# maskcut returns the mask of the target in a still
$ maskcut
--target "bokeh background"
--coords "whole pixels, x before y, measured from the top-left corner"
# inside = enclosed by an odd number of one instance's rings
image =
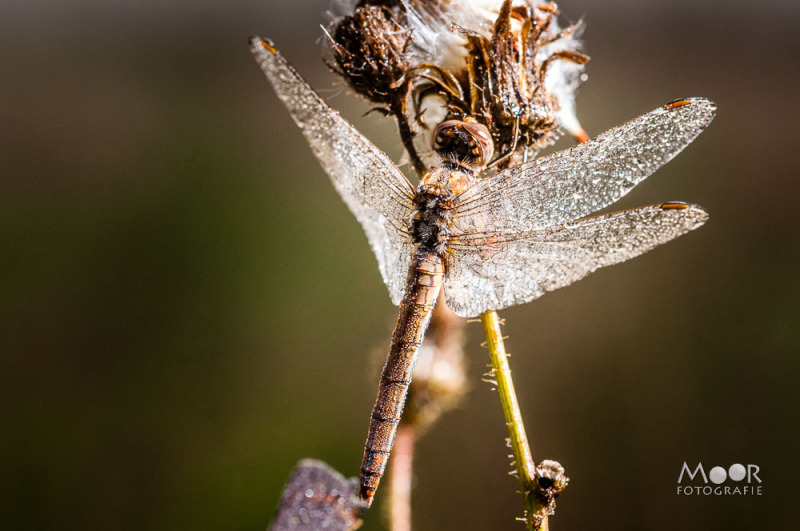
[[[0,4],[0,517],[4,529],[265,529],[293,464],[305,456],[325,460],[346,475],[356,475],[378,374],[395,315],[362,231],[337,196],[247,50],[248,35],[268,35],[326,98],[396,159],[401,154],[392,123],[376,118],[327,71],[320,59],[320,35],[329,1],[5,1]],[[559,459],[573,480],[559,503],[552,529],[795,529],[798,489],[800,309],[798,197],[800,6],[796,1],[561,1],[567,19],[585,18],[589,80],[579,89],[579,116],[592,135],[678,97],[700,95],[719,103],[718,119],[690,148],[616,205],[618,209],[674,199],[701,203],[712,214],[707,226],[641,258],[600,272],[526,306],[503,311],[514,373],[536,458]],[[478,325],[468,325],[469,396],[420,440],[414,499],[416,529],[520,529],[521,506],[503,442],[505,430],[497,397],[481,379],[487,359]],[[761,466],[761,497],[676,497],[677,476],[683,461],[711,466],[750,463]],[[365,529],[384,528],[380,507],[366,516]]]

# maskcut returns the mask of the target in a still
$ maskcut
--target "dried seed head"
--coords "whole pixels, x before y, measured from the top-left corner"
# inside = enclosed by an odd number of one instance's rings
[[[449,119],[462,119],[472,115],[492,131],[498,157],[523,148],[540,149],[556,140],[562,127],[577,137],[583,131],[575,115],[575,93],[588,57],[580,53],[579,33],[583,26],[579,24],[562,29],[557,22],[558,9],[554,3],[537,0],[407,0],[408,24],[413,32],[415,56],[452,72],[462,83],[465,101],[455,106],[451,98]]]
[[[554,4],[532,6],[527,4],[515,6],[513,0],[505,0],[494,26],[491,38],[462,29],[467,41],[467,76],[471,90],[471,112],[492,131],[499,154],[512,155],[517,150],[530,148],[537,150],[550,144],[559,136],[562,119],[559,113],[563,103],[569,113],[565,115],[571,126],[574,104],[574,85],[563,78],[568,70],[554,68],[557,63],[570,62],[579,67],[589,59],[575,50],[553,50],[553,43],[566,34],[554,31],[554,23],[557,12]],[[547,77],[551,69],[562,78],[549,83]],[[550,91],[550,87],[559,88],[558,92]],[[506,162],[510,164],[512,159],[510,155]]]
[[[577,138],[584,135],[575,114],[575,94],[587,57],[579,52],[580,24],[562,30],[557,21],[558,10],[555,3],[533,0],[334,0],[334,8],[345,15],[334,22],[329,36],[335,68],[354,90],[380,106],[384,114],[393,114],[398,121],[404,145],[418,173],[423,174],[434,160],[420,153],[413,140],[419,129],[444,120],[476,121],[490,130],[494,151],[480,161],[502,168],[515,162],[514,157],[521,154],[530,155],[555,141],[563,127]],[[429,120],[439,106],[445,110],[434,121]]]
[[[535,468],[535,485],[534,494],[539,498],[544,510],[541,516],[553,514],[555,508],[555,500],[567,486],[569,479],[566,477],[564,468],[559,462],[551,460],[544,460]]]
[[[335,21],[329,37],[336,69],[354,90],[375,103],[388,104],[393,92],[397,91],[403,84],[410,66],[409,49],[411,42],[411,31],[403,25],[404,11],[398,2],[377,2],[383,4],[394,4],[394,8],[387,5],[374,5],[364,2],[354,12]]]

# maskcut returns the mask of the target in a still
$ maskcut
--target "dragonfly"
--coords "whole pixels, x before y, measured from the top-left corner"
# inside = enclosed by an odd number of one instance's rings
[[[716,106],[708,99],[690,98],[673,101],[581,144],[496,172],[485,171],[493,150],[491,136],[483,125],[466,121],[445,121],[434,130],[432,145],[442,162],[424,175],[415,189],[392,160],[326,103],[267,39],[252,37],[251,51],[341,196],[364,229],[393,303],[399,306],[399,314],[373,409],[360,472],[359,496],[370,506],[388,461],[419,348],[432,311],[442,288],[448,307],[464,318],[532,301],[547,292],[571,284],[599,268],[628,260],[703,225],[709,216],[700,206],[681,202],[669,202],[600,215],[590,215],[612,204],[690,144],[714,118]]]

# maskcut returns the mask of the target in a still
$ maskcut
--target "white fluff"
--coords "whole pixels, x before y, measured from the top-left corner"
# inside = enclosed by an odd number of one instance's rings
[[[492,29],[502,4],[501,0],[441,0],[437,1],[423,0],[404,0],[409,16],[409,24],[412,29],[415,48],[427,61],[449,70],[458,71],[465,67],[466,39],[457,31],[453,30],[453,25],[479,33],[488,38],[491,37]]]
[[[564,60],[558,60],[549,65],[545,78],[545,87],[554,97],[558,105],[557,115],[561,125],[566,131],[576,137],[585,134],[576,114],[575,103],[576,89],[584,78],[584,65]],[[579,39],[584,27],[582,21],[573,26],[573,30],[569,35],[546,46],[539,53],[539,59],[543,60],[557,51],[566,50],[579,51],[582,47]]]

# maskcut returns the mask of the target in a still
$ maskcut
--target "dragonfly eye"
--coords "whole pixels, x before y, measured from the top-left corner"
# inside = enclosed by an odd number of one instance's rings
[[[455,120],[448,120],[438,125],[434,132],[432,146],[435,152],[444,159],[449,160],[461,165],[480,168],[486,165],[493,155],[494,147],[492,138],[487,128],[478,123]]]

